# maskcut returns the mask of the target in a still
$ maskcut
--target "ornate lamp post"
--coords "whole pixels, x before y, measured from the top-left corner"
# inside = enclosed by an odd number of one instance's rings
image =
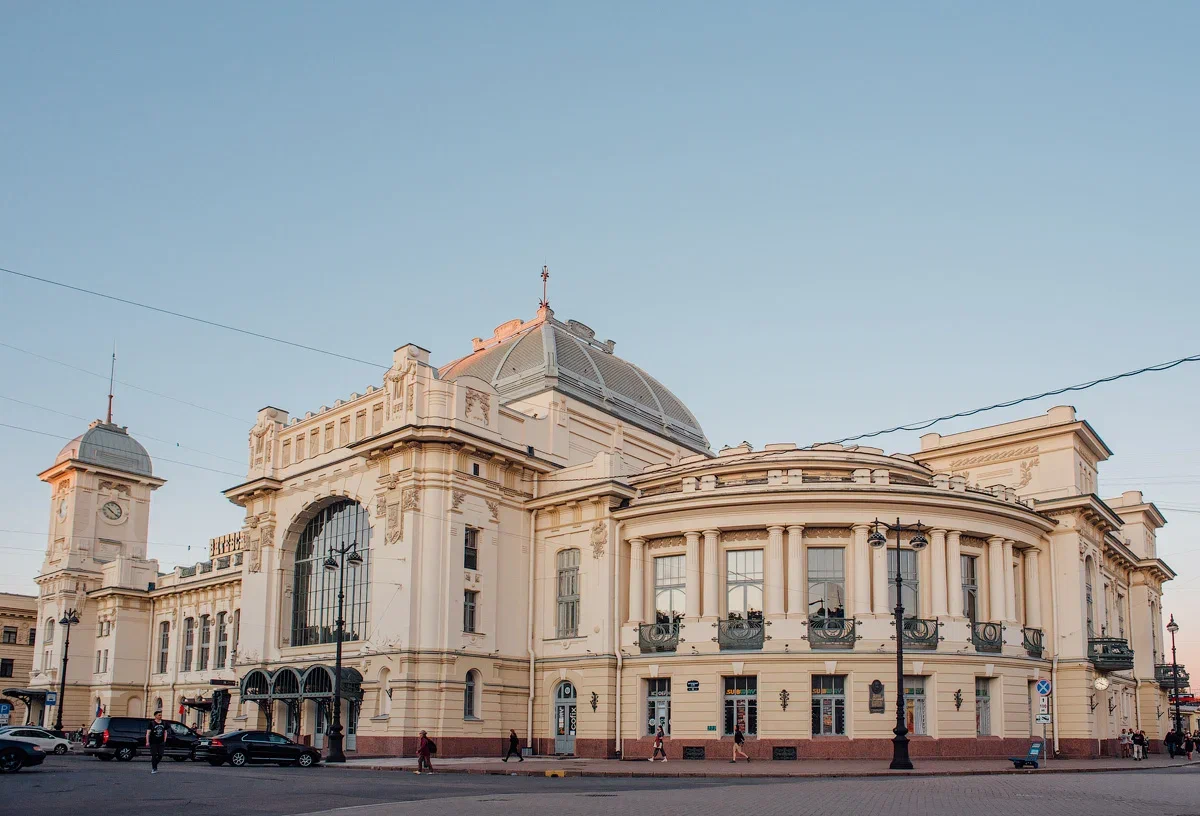
[[[1182,734],[1182,722],[1180,708],[1179,672],[1176,657],[1176,653],[1175,636],[1179,629],[1178,625],[1174,620],[1173,613],[1166,628],[1170,634],[1172,642],[1173,691],[1175,703],[1175,731],[1177,735]]]
[[[329,731],[329,750],[325,762],[345,763],[346,759],[343,749],[343,739],[341,719],[342,661],[342,645],[344,638],[344,583],[347,563],[355,569],[363,564],[364,560],[357,550],[357,540],[347,545],[340,547],[331,547],[331,554],[323,561],[323,568],[328,571],[338,571],[338,601],[336,627],[336,650],[332,721]]]
[[[876,518],[867,541],[874,549],[887,548],[887,533],[896,533],[896,562],[895,582],[897,599],[894,609],[897,651],[897,683],[895,736],[893,740],[893,757],[889,767],[896,770],[912,770],[913,765],[909,756],[905,709],[903,662],[904,658],[904,634],[903,627],[904,613],[902,587],[903,580],[900,551],[902,533],[912,533],[909,543],[911,550],[918,551],[924,549],[928,542],[924,535],[925,527],[918,522],[914,525],[902,525],[898,517],[895,525],[883,524]]]
[[[60,672],[60,687],[58,696],[55,727],[56,732],[61,733],[63,728],[63,711],[65,699],[65,685],[68,660],[70,632],[71,626],[80,622],[75,610],[70,608],[58,622],[65,628],[65,633]]]

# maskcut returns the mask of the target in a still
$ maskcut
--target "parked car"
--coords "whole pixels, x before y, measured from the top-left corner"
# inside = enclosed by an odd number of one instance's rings
[[[0,773],[14,773],[25,767],[40,765],[44,762],[47,753],[34,743],[0,737]]]
[[[45,751],[60,755],[66,754],[69,750],[69,741],[42,728],[34,726],[13,727],[0,732],[0,737],[7,739],[31,743],[39,746]]]
[[[145,746],[146,734],[152,720],[141,717],[131,717],[103,716],[95,720],[89,728],[84,743],[84,753],[108,762],[115,758],[119,761],[131,761]],[[177,721],[163,720],[168,726],[164,754],[177,761],[196,758],[195,750],[200,738],[199,733]]]
[[[201,738],[195,752],[198,759],[206,759],[210,765],[217,766],[227,762],[234,767],[242,767],[251,762],[276,763],[282,766],[295,764],[304,767],[310,767],[320,762],[321,757],[319,751],[309,746],[297,743],[282,735],[270,732],[238,730],[210,738]]]

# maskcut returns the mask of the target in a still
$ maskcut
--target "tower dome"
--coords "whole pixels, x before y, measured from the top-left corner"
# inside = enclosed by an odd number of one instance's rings
[[[90,423],[88,430],[65,445],[56,457],[55,465],[71,459],[137,475],[153,477],[151,458],[145,448],[127,432],[127,428],[99,420]]]

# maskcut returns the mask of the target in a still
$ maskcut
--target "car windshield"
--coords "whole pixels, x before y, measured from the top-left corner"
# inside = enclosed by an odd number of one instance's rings
[[[111,719],[106,717],[102,717],[94,720],[92,724],[89,728],[89,731],[94,732],[102,732],[108,728]]]
[[[214,738],[221,739],[232,739],[237,737],[243,734],[244,732],[240,730],[231,732],[227,732],[219,735]]]

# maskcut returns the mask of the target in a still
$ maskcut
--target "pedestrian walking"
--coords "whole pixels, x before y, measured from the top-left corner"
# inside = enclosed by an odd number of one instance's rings
[[[665,734],[663,729],[660,725],[657,730],[654,740],[654,748],[652,756],[649,760],[652,762],[661,755],[663,763],[667,761],[665,749]]]
[[[733,757],[730,763],[736,763],[737,758],[740,754],[749,763],[750,759],[743,749],[745,740],[745,736],[740,723],[735,726],[735,731],[733,737]]]
[[[156,775],[159,764],[163,757],[167,733],[167,725],[162,720],[162,711],[157,709],[154,713],[154,718],[146,732],[146,745],[150,749],[151,759],[151,773]]]
[[[520,741],[515,729],[510,729],[508,749],[503,761],[507,762],[510,757],[515,755],[522,763],[524,760],[520,750]]]
[[[1184,737],[1183,747],[1186,757],[1189,761],[1192,760],[1192,755],[1196,747],[1195,739],[1192,733],[1187,733]]]
[[[432,754],[436,752],[436,744],[428,738],[427,732],[424,730],[419,731],[418,760],[416,773],[419,775],[424,767],[430,775],[434,773],[430,759]]]
[[[1127,729],[1122,728],[1119,737],[1119,747],[1121,758],[1128,758],[1132,755],[1131,747],[1130,734]]]
[[[1167,733],[1163,740],[1168,752],[1169,758],[1174,759],[1176,755],[1176,749],[1178,738],[1177,733],[1172,729],[1167,732]]]
[[[1144,730],[1139,730],[1132,736],[1133,748],[1133,757],[1136,762],[1145,759],[1146,745],[1146,739]]]

